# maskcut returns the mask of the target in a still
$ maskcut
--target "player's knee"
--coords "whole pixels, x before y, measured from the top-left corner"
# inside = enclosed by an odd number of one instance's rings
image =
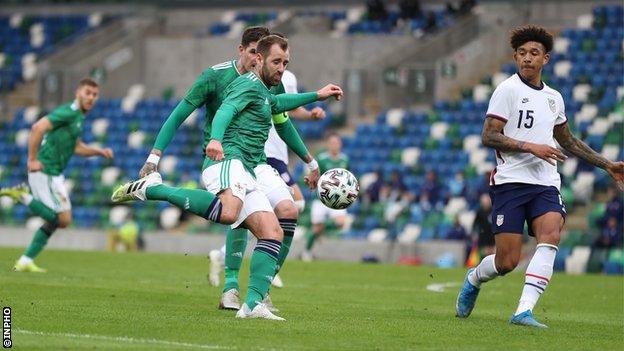
[[[238,218],[238,211],[235,211],[237,210],[231,208],[223,207],[219,223],[229,225],[235,223]]]
[[[221,214],[219,222],[222,224],[232,224],[236,222],[240,214],[242,207],[242,201],[230,193],[228,194],[220,195],[221,205],[222,205]]]
[[[59,228],[66,228],[70,226],[72,222],[72,218],[70,217],[59,217],[56,226]]]
[[[296,219],[298,215],[298,210],[294,202],[289,200],[284,200],[277,204],[275,208],[275,213],[278,218]]]
[[[501,260],[500,262],[496,262],[496,267],[499,274],[500,275],[504,275],[514,270],[518,264],[519,259],[518,259],[511,257]]]
[[[337,227],[343,227],[346,221],[346,217],[342,216],[338,217],[337,216],[334,220],[334,224],[335,223]]]

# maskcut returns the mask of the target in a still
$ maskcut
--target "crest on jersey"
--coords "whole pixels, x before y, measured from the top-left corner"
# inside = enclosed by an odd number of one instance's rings
[[[501,226],[504,222],[504,215],[497,215],[496,221],[496,225],[498,226]]]
[[[556,112],[556,104],[554,99],[550,99],[549,97],[548,102],[549,106],[551,111],[554,113]]]

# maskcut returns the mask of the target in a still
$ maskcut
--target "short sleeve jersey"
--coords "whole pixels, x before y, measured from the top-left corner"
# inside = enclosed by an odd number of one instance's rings
[[[235,114],[226,130],[221,144],[224,151],[225,159],[239,159],[248,171],[253,175],[253,168],[265,161],[264,148],[272,123],[274,96],[255,73],[249,72],[234,80],[226,89],[223,104],[234,108]]]
[[[76,102],[61,105],[46,116],[52,125],[52,129],[44,135],[41,145],[36,158],[43,164],[43,172],[49,175],[61,175],[74,153],[76,144],[81,135],[85,117]]]
[[[286,144],[279,136],[274,126],[272,126],[269,133],[268,139],[265,145],[265,152],[266,156],[280,160],[286,164],[288,164],[288,148]],[[284,93],[294,94],[298,93],[296,78],[292,72],[286,70],[282,77],[281,84],[275,88],[276,90],[272,93],[276,95]]]
[[[205,105],[206,109],[205,114],[204,139],[202,149],[205,149],[210,140],[211,128],[212,121],[214,116],[224,99],[227,87],[240,75],[236,65],[236,60],[233,60],[215,65],[205,70],[195,81],[184,97],[184,99],[196,108],[199,108]]]
[[[555,147],[555,141],[553,137],[553,130],[556,125],[567,123],[563,99],[560,93],[544,84],[540,88],[521,78],[519,74],[515,74],[500,84],[495,90],[490,100],[487,114],[487,118],[494,118],[506,122],[503,131],[504,135],[517,140],[540,144],[545,144]],[[495,185],[507,183],[521,183],[560,187],[560,178],[556,167],[530,153],[503,152],[496,150],[497,165],[491,178],[491,185]]]

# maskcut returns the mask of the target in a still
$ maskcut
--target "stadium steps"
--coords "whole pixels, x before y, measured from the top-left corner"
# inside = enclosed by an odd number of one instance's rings
[[[17,111],[18,107],[37,105],[37,83],[38,82],[34,81],[20,83],[15,89],[9,93],[7,100],[9,112],[1,117],[3,121],[10,121]]]

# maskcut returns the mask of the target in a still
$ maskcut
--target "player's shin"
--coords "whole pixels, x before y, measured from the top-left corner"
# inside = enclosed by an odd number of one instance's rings
[[[225,261],[225,265],[224,269],[225,273],[225,282],[223,292],[233,289],[239,290],[238,277],[247,244],[248,231],[244,228],[230,229],[227,232],[226,240]]]
[[[57,228],[56,224],[47,222],[35,232],[35,234],[31,242],[22,257],[26,257],[22,260],[31,260],[38,256],[41,251],[45,248],[49,239],[54,232]]]
[[[219,222],[221,213],[221,203],[218,197],[211,193],[204,190],[196,189],[176,188],[162,184],[147,187],[146,194],[147,199],[152,200],[159,200],[166,201],[182,209],[214,222]]]
[[[468,279],[471,284],[478,288],[481,284],[486,282],[495,278],[499,275],[495,265],[495,256],[493,253],[492,255],[486,256],[472,272],[468,275]]]
[[[252,255],[250,269],[250,277],[249,286],[245,302],[251,311],[252,309],[264,299],[268,292],[272,280],[274,276],[278,257],[281,246],[281,242],[277,240],[267,239],[259,239]]]
[[[553,273],[554,261],[558,250],[557,246],[548,244],[538,244],[535,252],[527,268],[525,276],[525,283],[515,315],[533,309],[542,293],[543,293],[548,285]]]
[[[297,224],[297,219],[289,219],[283,218],[278,220],[284,233],[284,237],[282,245],[279,254],[276,269],[276,275],[282,267],[289,252],[294,236],[295,229]]]

